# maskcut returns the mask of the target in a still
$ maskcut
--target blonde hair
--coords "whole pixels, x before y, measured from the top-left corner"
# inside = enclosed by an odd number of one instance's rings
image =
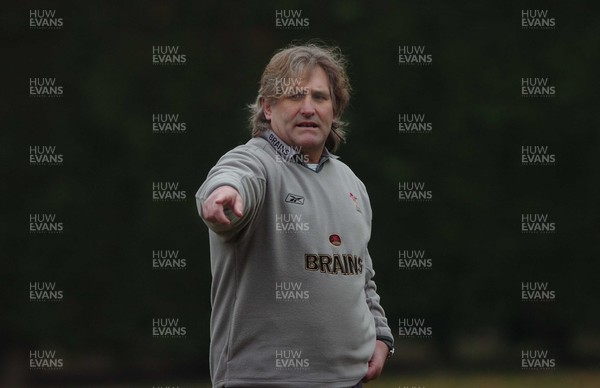
[[[346,61],[338,47],[330,47],[314,43],[309,43],[301,45],[291,45],[275,53],[266,67],[261,77],[258,95],[254,103],[248,105],[250,112],[249,121],[253,137],[259,136],[264,131],[271,128],[270,121],[266,119],[262,105],[265,100],[270,103],[275,103],[284,96],[276,93],[276,80],[288,78],[299,78],[307,71],[319,66],[324,70],[328,77],[330,92],[332,100],[334,119],[330,133],[325,144],[328,150],[335,152],[341,143],[345,141],[347,123],[341,121],[342,114],[349,101],[351,88],[345,68]]]

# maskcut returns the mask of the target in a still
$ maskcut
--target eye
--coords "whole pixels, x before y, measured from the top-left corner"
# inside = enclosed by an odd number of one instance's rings
[[[301,100],[304,96],[304,94],[302,93],[299,93],[289,96],[290,99],[295,100]]]
[[[328,100],[328,96],[324,94],[319,93],[314,95],[314,99],[324,101]]]

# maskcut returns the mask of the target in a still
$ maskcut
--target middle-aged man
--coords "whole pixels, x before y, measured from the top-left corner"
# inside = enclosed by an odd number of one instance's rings
[[[393,337],[376,291],[373,266],[367,247],[370,237],[372,212],[365,187],[349,168],[332,154],[345,138],[341,116],[349,100],[350,87],[340,49],[311,44],[288,47],[277,52],[264,70],[256,103],[251,106],[252,139],[225,154],[212,169],[196,195],[199,213],[210,229],[211,263],[213,280],[211,296],[212,302],[210,365],[213,387],[358,387],[380,375],[386,358],[393,350]]]

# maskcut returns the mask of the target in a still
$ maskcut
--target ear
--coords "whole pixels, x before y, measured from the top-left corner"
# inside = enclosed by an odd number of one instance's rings
[[[270,103],[265,99],[262,99],[261,103],[264,114],[266,119],[270,121],[272,117],[272,107]]]

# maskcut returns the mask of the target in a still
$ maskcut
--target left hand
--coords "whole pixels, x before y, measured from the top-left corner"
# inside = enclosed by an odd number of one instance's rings
[[[371,358],[368,363],[368,370],[362,381],[364,383],[379,377],[382,371],[389,352],[389,348],[384,342],[377,340],[375,349],[373,354]]]

